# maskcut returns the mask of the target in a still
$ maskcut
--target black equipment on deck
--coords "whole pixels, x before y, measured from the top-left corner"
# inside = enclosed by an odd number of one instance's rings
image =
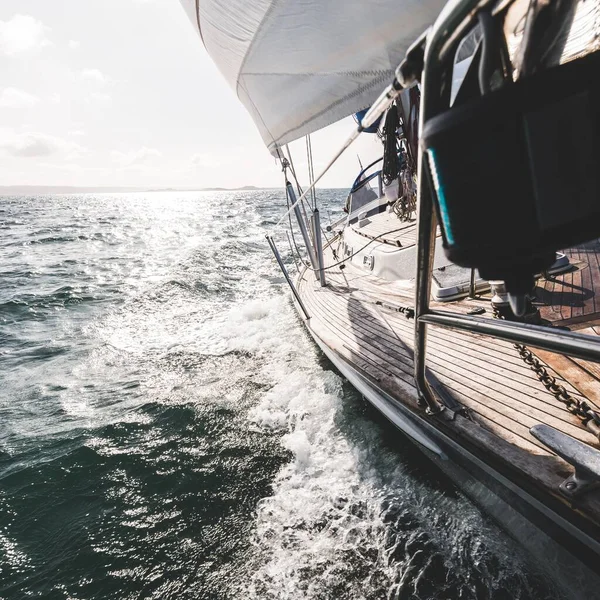
[[[506,84],[498,90],[450,109],[425,123],[421,140],[428,157],[429,170],[435,192],[435,207],[441,228],[447,257],[460,266],[479,269],[482,278],[504,280],[508,291],[516,295],[528,293],[533,284],[533,275],[547,269],[554,261],[556,251],[600,236],[600,51],[581,58]]]

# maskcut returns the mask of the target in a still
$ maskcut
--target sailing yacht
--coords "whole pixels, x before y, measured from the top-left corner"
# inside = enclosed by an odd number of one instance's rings
[[[319,348],[354,387],[435,463],[509,532],[538,557],[567,598],[599,598],[600,565],[600,307],[596,307],[596,286],[600,284],[599,126],[600,0],[538,2],[534,0],[405,0],[305,2],[258,0],[254,3],[181,0],[208,51],[253,118],[269,150],[278,158],[285,174],[287,203],[281,222],[294,219],[292,252],[299,269],[291,274],[274,237],[266,238],[289,285],[300,318]],[[358,137],[370,131],[382,136],[382,158],[360,171],[348,193],[343,219],[323,227],[314,190],[325,171]],[[313,176],[304,192],[296,178],[287,144],[356,112],[358,125],[322,174]]]

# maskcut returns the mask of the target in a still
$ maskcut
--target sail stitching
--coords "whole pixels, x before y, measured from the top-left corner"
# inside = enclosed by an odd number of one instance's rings
[[[276,4],[276,0],[272,0],[257,28],[255,34],[250,43],[244,56],[239,68],[237,76],[236,89],[236,96],[237,94],[239,99],[238,89],[240,85],[240,81],[243,71],[243,69],[252,50],[258,38],[260,33],[268,18],[274,9]]]

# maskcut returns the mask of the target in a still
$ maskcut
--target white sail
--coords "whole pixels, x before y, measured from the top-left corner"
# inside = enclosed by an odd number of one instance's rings
[[[434,21],[446,0],[180,0],[199,32],[208,52],[253,118],[266,144],[273,153],[281,145],[321,128],[370,105],[393,76],[409,45]]]

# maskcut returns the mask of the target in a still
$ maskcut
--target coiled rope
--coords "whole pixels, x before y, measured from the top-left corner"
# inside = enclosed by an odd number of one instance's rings
[[[385,119],[383,131],[384,142],[383,143],[384,147],[382,171],[382,177],[383,183],[388,187],[392,182],[398,178],[400,170],[400,159],[398,155],[397,133],[400,123],[398,111],[394,103],[387,112]]]

